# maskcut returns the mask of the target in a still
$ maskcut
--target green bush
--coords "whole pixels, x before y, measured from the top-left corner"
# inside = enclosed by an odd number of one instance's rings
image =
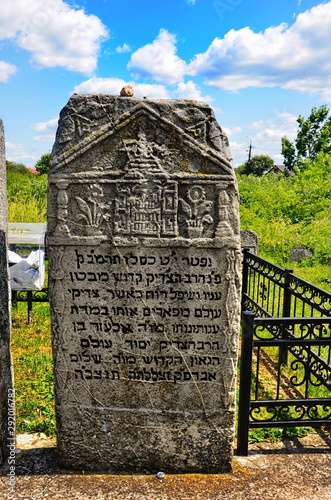
[[[262,177],[238,176],[240,199],[241,225],[242,229],[252,229],[258,234],[260,251],[263,256],[281,265],[287,265],[290,251],[294,246],[304,245],[314,253],[309,265],[331,265],[331,156],[321,152],[314,161],[306,160],[301,171],[290,177],[275,175],[269,175]]]
[[[10,170],[7,173],[7,188],[8,210],[8,218],[9,222],[25,222],[29,223],[46,222],[47,202],[47,175],[40,176],[28,172],[28,174]]]

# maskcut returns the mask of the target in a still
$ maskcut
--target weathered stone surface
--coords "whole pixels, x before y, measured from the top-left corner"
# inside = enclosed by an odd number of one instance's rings
[[[247,229],[243,229],[245,230],[240,230],[241,244],[242,247],[247,247],[251,253],[258,255],[258,236],[253,230]]]
[[[10,347],[10,306],[9,281],[7,255],[7,206],[6,183],[6,170],[5,155],[4,132],[2,120],[0,120],[0,464],[4,461],[15,448],[14,413],[14,400],[12,370]]]
[[[235,391],[240,295],[240,242],[237,189],[227,141],[209,106],[191,101],[157,101],[101,95],[74,95],[62,111],[51,163],[49,194],[48,240],[50,273],[50,291],[57,413],[59,459],[64,467],[88,470],[194,472],[221,472],[230,469],[234,429]]]
[[[313,254],[308,248],[302,245],[300,245],[291,249],[290,254],[289,260],[292,262],[300,262],[303,258],[310,259],[312,258]]]

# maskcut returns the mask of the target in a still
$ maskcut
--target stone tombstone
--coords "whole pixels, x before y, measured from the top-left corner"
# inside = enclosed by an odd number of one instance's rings
[[[241,244],[242,247],[250,248],[249,249],[250,252],[256,255],[258,255],[258,237],[257,233],[252,230],[248,229],[242,229],[244,230],[240,230]]]
[[[207,104],[182,100],[152,100],[104,95],[73,95],[62,111],[52,155],[49,182],[48,240],[57,423],[58,454],[61,465],[66,468],[100,471],[131,472],[210,473],[230,471],[235,417],[235,390],[240,301],[241,261],[237,186],[231,165],[227,139]]]
[[[313,252],[306,247],[302,245],[300,245],[291,249],[289,258],[290,262],[299,262],[303,259],[311,259],[313,256]]]
[[[4,131],[2,120],[0,120],[0,464],[4,462],[15,448],[14,411],[14,398],[12,368],[10,349],[11,322],[10,309],[10,302],[9,279],[7,255],[7,205],[6,182],[6,169],[5,154]]]

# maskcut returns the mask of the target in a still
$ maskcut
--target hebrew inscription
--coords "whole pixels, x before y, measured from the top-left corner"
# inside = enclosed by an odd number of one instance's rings
[[[200,252],[190,251],[190,257],[183,249],[142,252],[134,248],[113,255],[81,247],[71,251],[70,262],[75,263],[66,280],[65,313],[70,319],[73,352],[68,353],[67,362],[72,363],[72,377],[81,380],[100,380],[114,377],[118,380],[166,380],[174,384],[184,381],[195,380],[223,384],[215,368],[221,364],[221,359],[215,351],[221,351],[223,356],[228,349],[221,332],[228,328],[224,299],[220,290],[222,279],[219,264],[211,251],[208,258],[199,256]],[[182,353],[180,346],[185,344],[185,336],[189,336],[190,354],[185,348]],[[125,268],[126,272],[118,272],[118,266]],[[170,337],[168,341],[163,340],[165,335]]]

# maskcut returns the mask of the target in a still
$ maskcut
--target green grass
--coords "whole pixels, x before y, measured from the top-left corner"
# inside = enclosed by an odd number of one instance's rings
[[[18,433],[29,432],[43,432],[48,436],[55,435],[55,430],[54,389],[53,384],[53,364],[50,343],[50,328],[49,305],[42,303],[33,303],[33,323],[27,324],[27,303],[18,303],[18,308],[13,307],[12,316],[12,354],[14,366],[16,401],[16,424]]]

